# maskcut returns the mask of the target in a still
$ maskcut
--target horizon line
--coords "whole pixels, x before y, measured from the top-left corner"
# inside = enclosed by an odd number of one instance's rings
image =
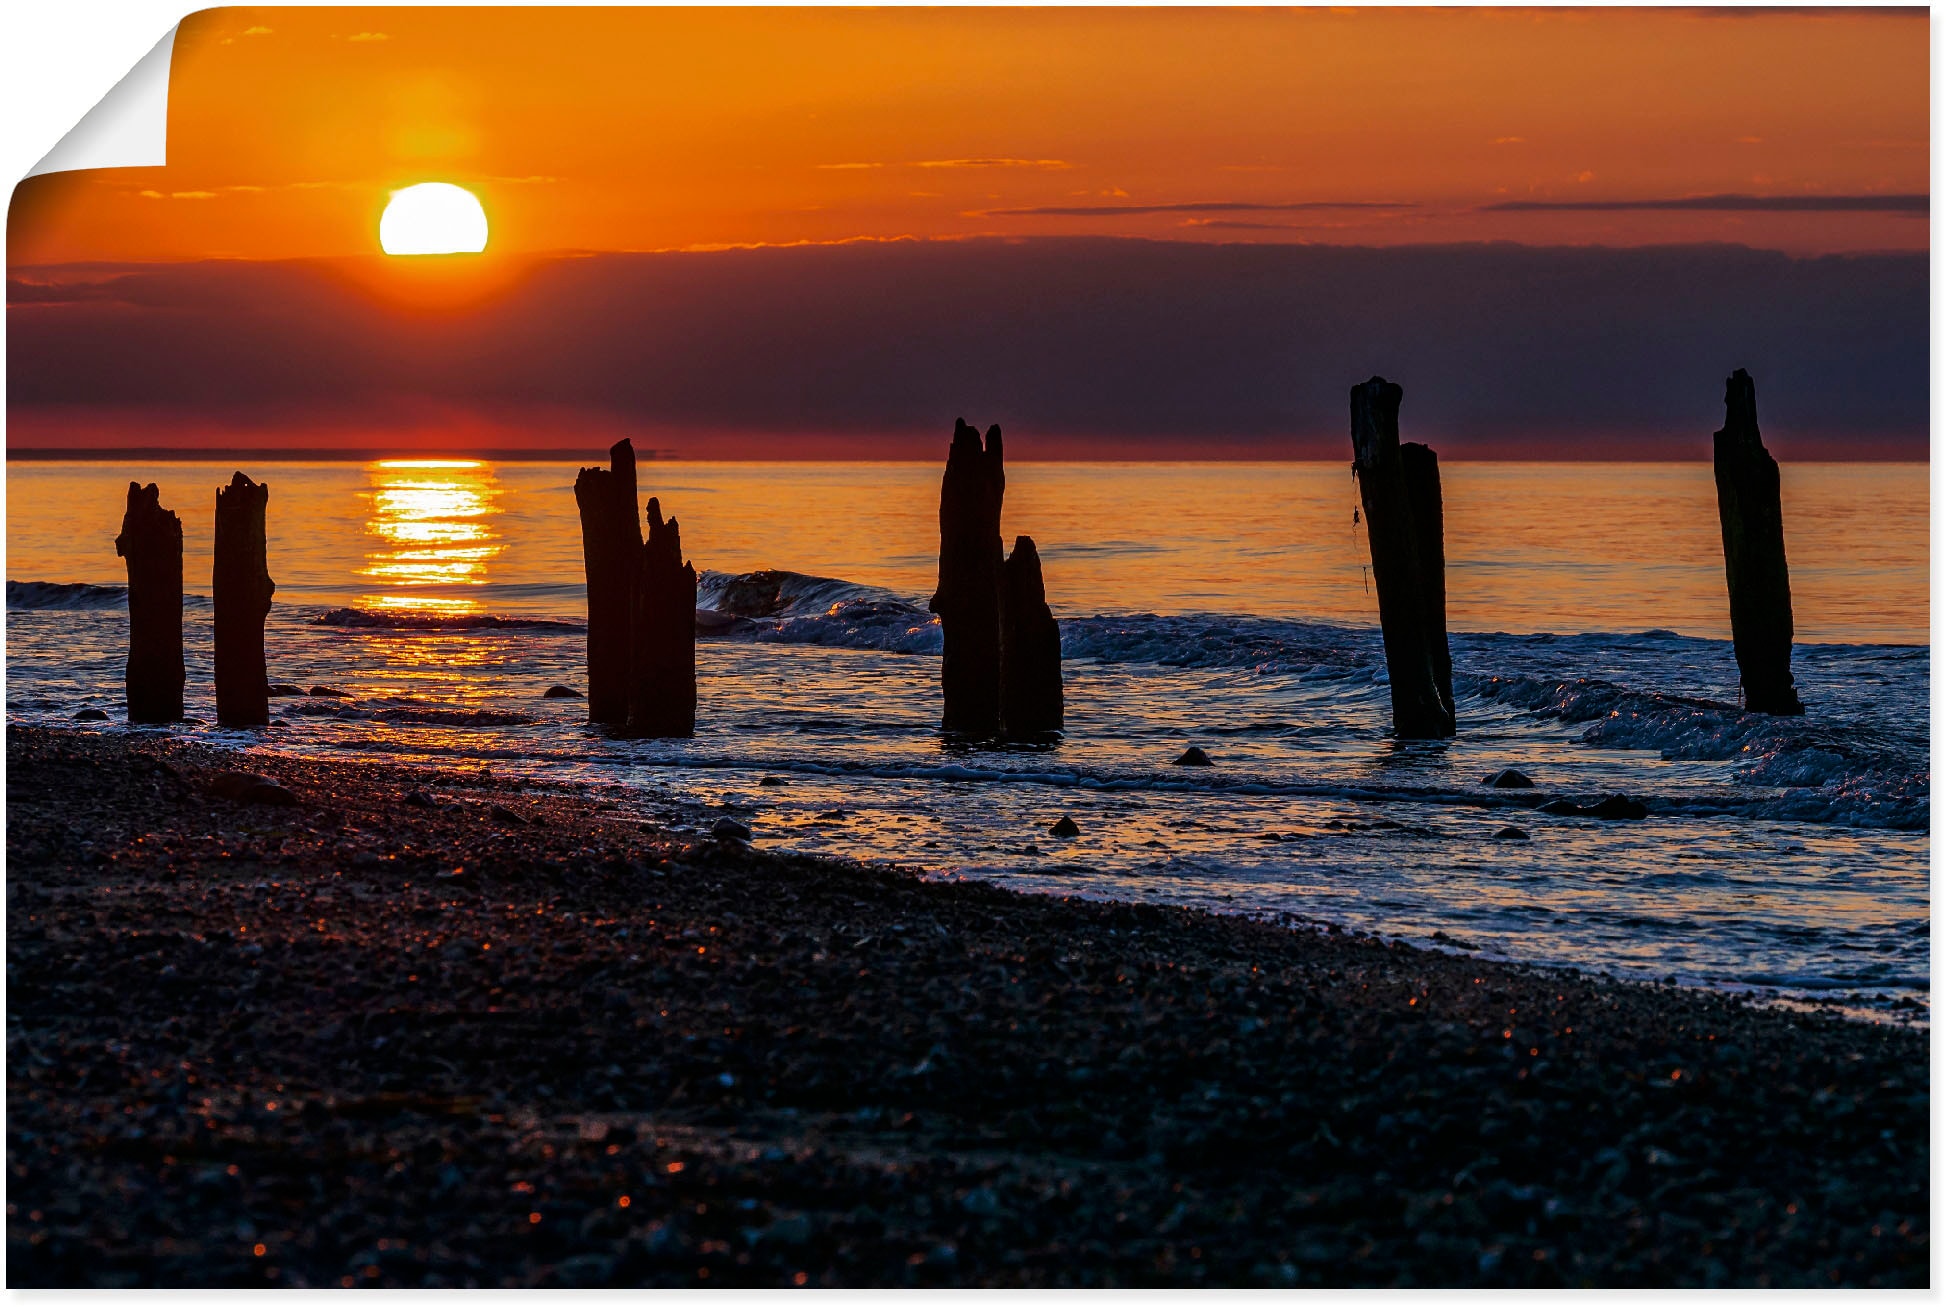
[[[201,447],[173,446],[105,447],[76,448],[28,447],[6,450],[6,462],[89,462],[140,461],[199,463],[261,462],[276,463],[360,463],[403,458],[473,459],[485,462],[570,464],[606,458],[607,448],[518,449],[412,449],[397,447],[321,448]],[[943,463],[943,449],[940,457],[772,456],[725,455],[706,457],[637,448],[636,460],[669,463],[870,463],[930,465]],[[1009,463],[1153,464],[1158,463],[1253,463],[1334,464],[1347,459],[1210,453],[1197,456],[1163,455],[1142,458],[1010,456]],[[1470,456],[1457,452],[1440,454],[1441,463],[1560,464],[1711,464],[1712,457],[1704,452],[1691,459],[1665,456],[1538,457]],[[1930,466],[1930,458],[1865,456],[1841,458],[1794,458],[1789,461],[1796,466],[1870,464]]]

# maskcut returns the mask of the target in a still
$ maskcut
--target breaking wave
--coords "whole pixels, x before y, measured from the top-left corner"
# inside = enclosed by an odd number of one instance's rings
[[[6,581],[6,607],[10,610],[99,611],[126,607],[127,587],[123,585],[10,580]],[[184,605],[195,606],[207,603],[205,596],[185,594]]]

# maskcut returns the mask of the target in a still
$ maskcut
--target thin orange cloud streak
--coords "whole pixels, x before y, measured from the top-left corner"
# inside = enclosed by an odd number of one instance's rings
[[[18,188],[9,233],[12,266],[91,260],[337,256],[371,252],[387,191],[415,181],[453,181],[481,195],[493,225],[492,252],[672,249],[871,238],[1110,234],[1186,239],[1381,244],[1488,239],[1553,244],[1727,240],[1800,252],[1926,248],[1929,224],[1908,212],[1641,207],[1703,196],[1816,197],[1923,195],[1929,188],[1928,22],[1924,10],[1732,13],[1661,10],[970,10],[215,9],[185,19],[174,56],[169,167],[47,176]]]

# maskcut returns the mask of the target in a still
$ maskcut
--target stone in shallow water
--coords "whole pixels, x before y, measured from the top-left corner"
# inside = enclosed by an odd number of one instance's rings
[[[1064,815],[1048,829],[1050,835],[1061,838],[1072,838],[1078,836],[1080,832],[1077,824],[1068,816]]]
[[[730,817],[719,817],[711,828],[711,834],[718,839],[729,839],[749,842],[752,836],[750,828]]]
[[[585,697],[581,692],[564,685],[557,684],[549,686],[542,697],[549,699],[580,699]]]
[[[94,708],[87,708],[74,713],[72,719],[78,721],[109,721],[109,716],[105,711]]]
[[[302,687],[287,683],[274,683],[268,686],[268,696],[273,697],[300,697],[305,696],[306,692]]]
[[[1520,771],[1512,768],[1506,768],[1486,778],[1484,783],[1492,789],[1534,788],[1532,780]]]
[[[308,692],[309,697],[326,698],[343,698],[347,699],[355,697],[349,692],[328,686],[317,685],[310,688]]]
[[[1213,762],[1207,753],[1199,747],[1191,746],[1175,760],[1173,765],[1180,766],[1214,766]]]
[[[1531,837],[1521,828],[1513,826],[1505,826],[1495,832],[1493,838],[1501,840],[1527,840]]]

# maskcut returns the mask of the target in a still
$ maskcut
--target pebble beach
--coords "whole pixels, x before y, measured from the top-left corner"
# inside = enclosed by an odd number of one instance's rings
[[[1175,907],[1084,901],[756,848],[736,836],[674,832],[617,803],[478,770],[252,757],[177,737],[14,726],[8,730],[8,1238],[11,1286],[1595,1285],[1923,1286],[1929,1281],[1927,1033],[1765,1005],[1744,997],[1473,959],[1343,930],[1299,930]]]

